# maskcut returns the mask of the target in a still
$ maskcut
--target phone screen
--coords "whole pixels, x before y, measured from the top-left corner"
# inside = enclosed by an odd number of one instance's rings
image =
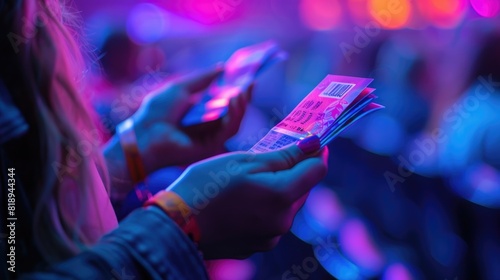
[[[228,60],[224,65],[224,71],[202,94],[200,101],[190,109],[181,121],[181,126],[186,127],[198,126],[203,124],[220,121],[228,112],[228,106],[231,99],[238,94],[246,91],[251,84],[255,79],[257,75],[274,63],[285,60],[287,57],[286,53],[280,49],[276,43],[272,41],[268,41],[260,44],[254,45],[237,50]]]

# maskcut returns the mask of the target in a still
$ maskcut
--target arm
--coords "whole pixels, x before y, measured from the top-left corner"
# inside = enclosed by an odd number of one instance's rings
[[[125,157],[117,135],[114,135],[105,145],[102,152],[106,163],[109,174],[111,187],[110,199],[114,202],[119,202],[123,200],[129,192],[133,189],[134,185],[130,177],[128,169],[126,165]]]
[[[137,146],[144,168],[145,174],[149,174],[159,169],[170,166],[187,165],[220,153],[224,151],[224,143],[237,132],[245,111],[251,89],[232,98],[229,105],[229,111],[223,122],[208,135],[189,135],[178,125],[185,113],[195,102],[195,95],[209,86],[212,81],[221,73],[222,69],[218,66],[212,69],[184,76],[172,81],[151,93],[146,97],[138,110],[132,117]],[[103,152],[108,168],[111,181],[111,198],[113,202],[120,202],[134,188],[119,139],[115,134],[104,147]]]
[[[208,279],[201,256],[192,242],[163,211],[153,206],[146,209],[139,209],[130,214],[120,225],[117,229],[103,237],[96,245],[82,253],[64,262],[51,267],[47,271],[24,275],[24,279],[146,279]]]
[[[328,153],[327,148],[320,152],[320,139],[314,136],[303,140],[298,144],[279,150],[260,154],[246,153],[230,153],[199,162],[189,167],[177,181],[168,188],[167,192],[175,193],[187,208],[178,208],[179,213],[190,221],[195,221],[197,231],[188,231],[185,226],[186,233],[198,232],[198,247],[207,259],[228,258],[245,258],[258,251],[269,250],[276,245],[282,235],[289,231],[295,215],[304,202],[310,189],[324,177],[327,171],[326,160]],[[26,276],[33,279],[73,278],[84,279],[117,279],[117,273],[122,274],[119,279],[135,276],[139,279],[144,277],[156,279],[207,279],[200,254],[187,235],[164,212],[172,214],[172,207],[181,207],[161,193],[153,198],[155,205],[159,205],[162,209],[153,206],[135,211],[126,218],[117,229],[102,238],[95,246],[83,253],[65,262],[52,267],[47,271]],[[204,205],[198,204],[200,194],[207,193],[209,187],[218,189],[216,197],[207,198]],[[215,184],[213,174],[217,174],[219,185]]]

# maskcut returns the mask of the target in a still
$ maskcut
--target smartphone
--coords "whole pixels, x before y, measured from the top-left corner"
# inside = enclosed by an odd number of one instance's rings
[[[219,125],[221,121],[228,113],[229,100],[240,93],[245,92],[259,74],[270,66],[287,58],[287,54],[273,41],[268,41],[260,44],[250,46],[237,50],[224,64],[224,71],[203,93],[198,103],[190,108],[181,121],[181,126],[187,130],[195,131],[215,129]]]

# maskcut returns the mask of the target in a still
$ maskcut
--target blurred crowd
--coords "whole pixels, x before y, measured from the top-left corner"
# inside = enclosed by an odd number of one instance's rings
[[[104,135],[113,135],[117,124],[131,115],[139,106],[146,93],[172,77],[226,60],[236,49],[273,38],[289,53],[289,60],[274,66],[257,79],[252,101],[238,134],[226,144],[228,150],[247,150],[262,137],[328,74],[371,77],[380,103],[386,108],[356,123],[330,145],[329,173],[323,183],[315,188],[297,217],[291,231],[273,251],[255,255],[246,260],[223,260],[206,263],[213,279],[500,279],[500,84],[500,22],[496,14],[500,9],[499,1],[422,1],[418,3],[403,1],[242,0],[200,1],[108,1],[104,4],[93,1],[76,1],[77,7],[83,11],[85,32],[98,57],[92,76],[93,93],[88,98],[98,113]],[[173,181],[180,173],[181,167],[159,171],[148,181],[157,191],[165,187],[165,181]],[[386,22],[373,9],[395,6]],[[124,215],[138,203],[131,193],[128,205],[123,205],[119,215]],[[363,11],[372,12],[370,18]]]

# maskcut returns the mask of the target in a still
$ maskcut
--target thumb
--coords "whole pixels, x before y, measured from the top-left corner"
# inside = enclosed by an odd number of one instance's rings
[[[316,135],[311,135],[298,142],[297,144],[293,144],[285,148],[270,152],[262,153],[255,155],[254,160],[259,166],[257,172],[274,172],[289,169],[293,167],[298,163],[307,158],[312,154],[321,149],[320,140]]]

